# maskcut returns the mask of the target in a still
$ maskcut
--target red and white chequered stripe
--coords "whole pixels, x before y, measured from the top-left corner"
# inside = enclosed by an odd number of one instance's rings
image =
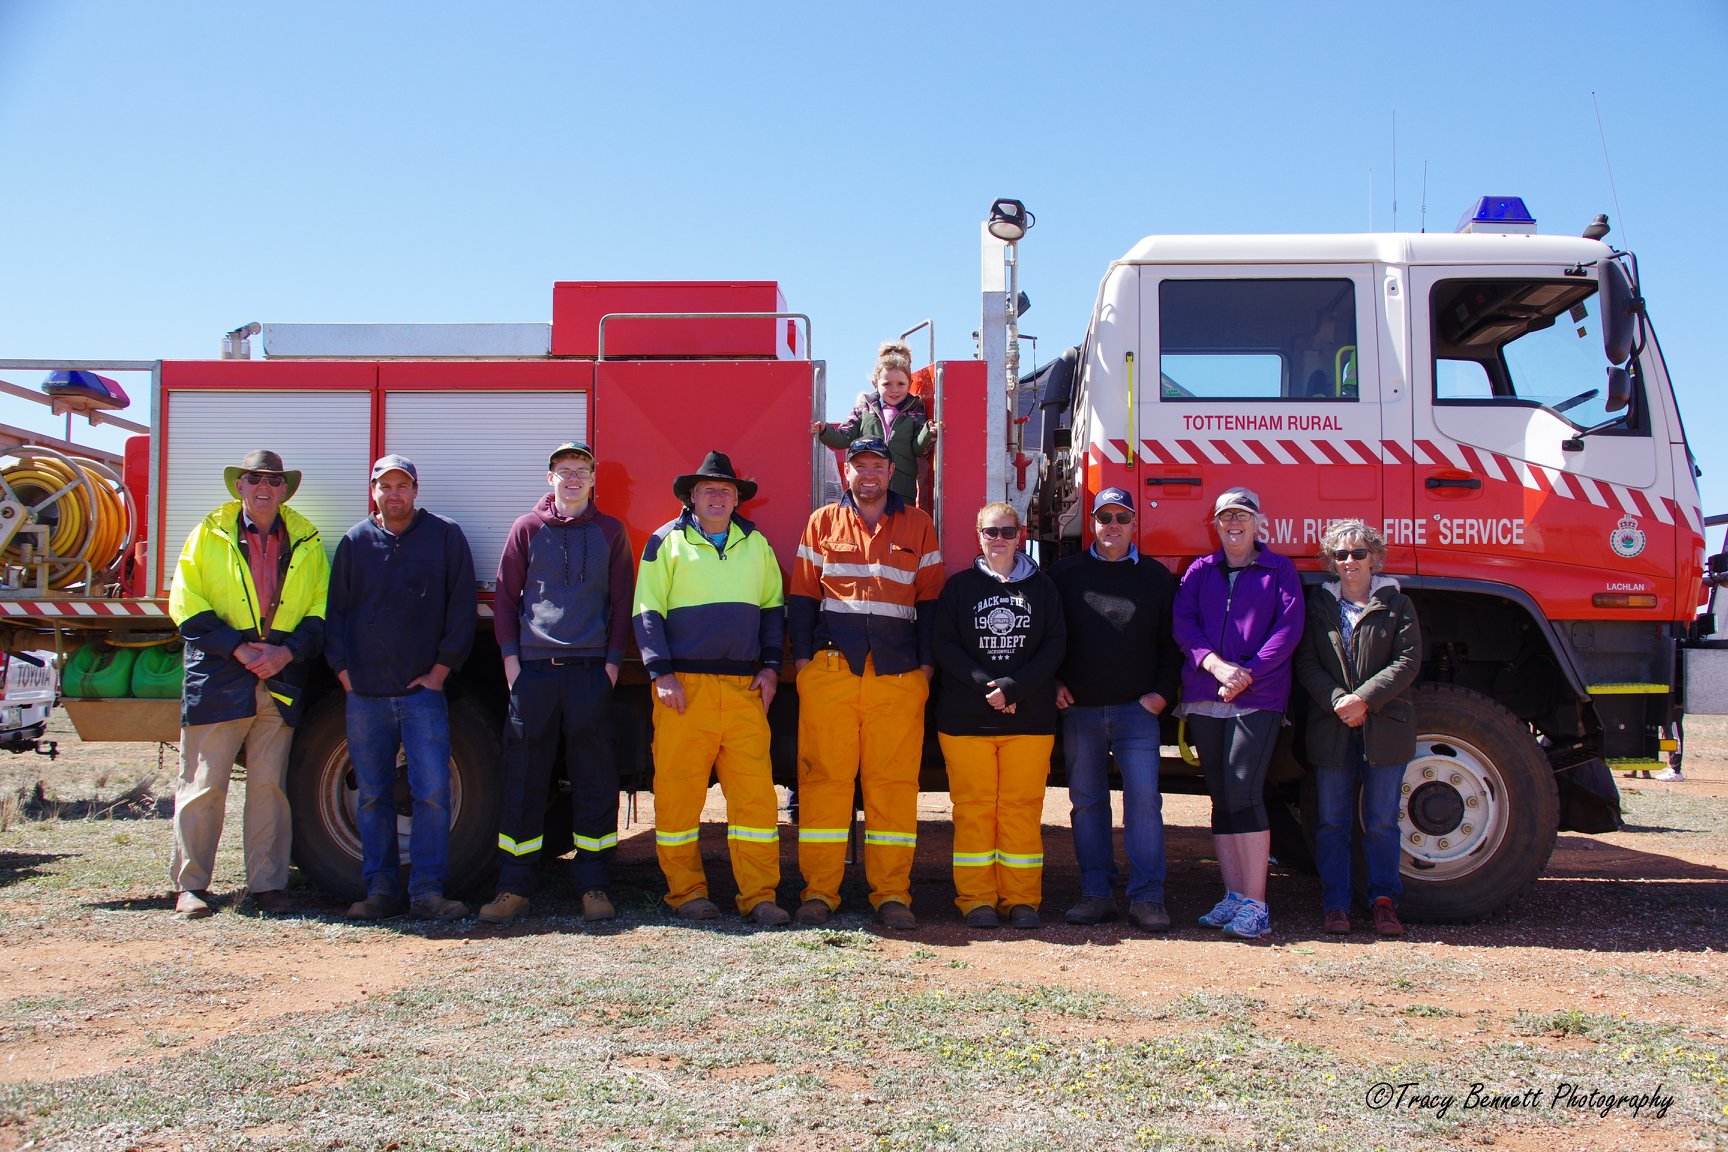
[[[1634,517],[1653,518],[1664,524],[1685,523],[1694,533],[1702,533],[1702,510],[1666,497],[1652,498],[1640,490],[1585,477],[1467,445],[1419,440],[1408,446],[1396,440],[1382,440],[1378,445],[1362,440],[1194,439],[1139,441],[1140,458],[1153,463],[1185,465],[1240,465],[1365,464],[1426,465],[1453,468],[1564,499],[1581,500]],[[1127,442],[1116,438],[1099,444],[1100,454],[1110,463],[1125,464]]]
[[[53,599],[49,600],[0,600],[0,615],[11,616],[68,617],[128,617],[167,618],[165,602],[138,600],[91,600]]]

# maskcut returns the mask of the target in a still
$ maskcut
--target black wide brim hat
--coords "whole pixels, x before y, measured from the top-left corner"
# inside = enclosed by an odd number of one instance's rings
[[[285,503],[293,497],[299,488],[302,477],[301,471],[285,469],[281,458],[277,453],[267,450],[256,450],[247,454],[239,466],[231,466],[224,469],[224,480],[229,493],[236,499],[242,499],[237,483],[240,476],[248,472],[269,473],[284,476],[285,488],[280,502]]]
[[[754,481],[738,477],[727,454],[711,449],[696,472],[679,476],[674,479],[672,489],[675,496],[681,503],[689,504],[692,490],[697,483],[704,480],[720,481],[730,483],[736,487],[740,505],[755,497],[758,491],[758,484]]]

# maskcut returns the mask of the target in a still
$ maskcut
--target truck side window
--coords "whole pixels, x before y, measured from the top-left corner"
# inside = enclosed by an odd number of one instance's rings
[[[1159,285],[1160,394],[1164,400],[1269,400],[1352,402],[1358,399],[1355,289],[1350,279],[1204,280],[1165,279]]]
[[[1645,431],[1641,384],[1634,378],[1634,400],[1624,413],[1608,413],[1603,353],[1594,282],[1574,280],[1475,280],[1442,281],[1433,290],[1434,401],[1443,405],[1499,405],[1547,409],[1582,431],[1623,415],[1623,426],[1612,431],[1641,433]]]

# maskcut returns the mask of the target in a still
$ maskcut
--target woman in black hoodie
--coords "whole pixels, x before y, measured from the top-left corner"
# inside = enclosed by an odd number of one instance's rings
[[[1042,865],[1041,816],[1058,717],[1055,701],[1055,676],[1065,653],[1066,633],[1057,587],[1019,547],[1021,525],[1014,507],[992,502],[977,517],[981,556],[945,584],[938,602],[935,649],[942,682],[936,707],[939,740],[947,764],[953,809],[953,865],[958,905],[972,928],[1000,927],[999,907],[1015,928],[1038,929]]]

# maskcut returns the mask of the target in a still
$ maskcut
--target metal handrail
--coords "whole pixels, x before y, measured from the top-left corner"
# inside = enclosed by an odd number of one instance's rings
[[[923,329],[928,329],[929,364],[934,365],[936,361],[934,326],[933,319],[927,319],[901,333],[898,338],[903,341],[911,335]]]
[[[812,324],[808,314],[785,312],[641,312],[637,313],[608,313],[599,318],[596,360],[602,361],[606,359],[605,344],[605,330],[608,321],[619,319],[631,320],[636,319],[788,319],[801,320],[805,328],[806,354],[805,359],[812,359],[813,341]]]

